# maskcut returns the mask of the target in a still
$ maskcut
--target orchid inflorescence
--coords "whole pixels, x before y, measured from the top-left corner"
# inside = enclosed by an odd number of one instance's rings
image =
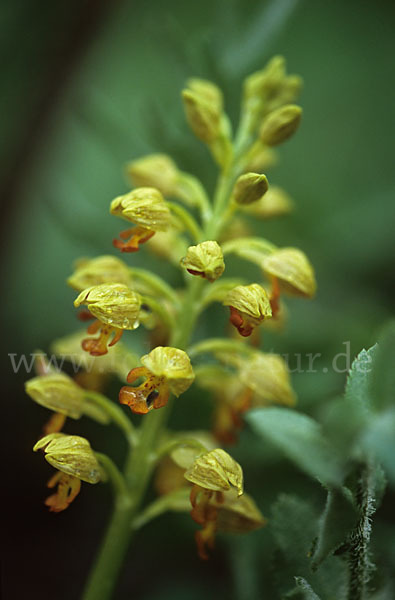
[[[74,303],[82,320],[92,319],[85,334],[80,332],[54,342],[53,351],[67,358],[81,355],[82,368],[74,379],[41,363],[38,375],[26,383],[26,391],[33,400],[55,412],[34,450],[44,450],[47,461],[58,470],[48,485],[59,490],[45,502],[53,511],[63,511],[79,492],[81,482],[112,481],[117,499],[123,499],[124,536],[166,510],[191,510],[191,517],[203,528],[195,534],[200,557],[206,560],[217,531],[246,532],[264,526],[265,520],[252,498],[243,493],[243,469],[220,445],[235,443],[247,409],[274,403],[292,406],[296,400],[285,361],[279,356],[259,350],[259,330],[271,324],[283,327],[286,313],[284,296],[313,297],[316,287],[313,269],[305,254],[297,248],[279,248],[267,240],[250,235],[250,219],[269,219],[288,213],[294,205],[284,190],[270,184],[263,172],[278,160],[274,147],[286,141],[298,129],[302,109],[293,103],[302,87],[300,77],[286,74],[284,58],[276,56],[262,69],[245,80],[239,128],[235,136],[223,107],[222,91],[212,82],[191,78],[182,96],[187,120],[196,137],[206,144],[221,172],[212,203],[199,179],[180,170],[168,155],[154,154],[131,162],[125,171],[134,188],[110,202],[110,213],[127,221],[131,225],[114,240],[113,246],[124,254],[138,252],[143,245],[181,270],[185,286],[176,290],[158,275],[136,267],[111,254],[78,261],[67,283],[79,293]],[[67,418],[78,419],[85,414],[103,424],[115,423],[126,437],[129,453],[123,471],[107,456],[93,451],[87,439],[59,432]],[[213,397],[214,426],[212,432],[171,432],[165,425],[174,402],[194,384]],[[193,341],[197,321],[203,311],[217,301],[230,311],[229,336]],[[233,254],[259,267],[257,281],[225,277],[226,264]],[[118,375],[124,383],[119,392],[119,403],[142,417],[141,427],[137,427],[122,407],[102,395],[109,376]],[[140,358],[133,349],[133,331],[141,325],[149,330],[150,351]],[[86,598],[106,598],[98,593],[100,568],[106,570],[104,555],[88,585]],[[141,507],[153,469],[159,496],[150,506]],[[121,502],[115,502],[115,515],[120,510]],[[177,470],[182,477],[171,479]]]

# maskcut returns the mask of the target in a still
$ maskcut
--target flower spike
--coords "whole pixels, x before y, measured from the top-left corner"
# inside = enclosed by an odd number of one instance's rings
[[[189,388],[195,378],[188,355],[183,351],[176,348],[159,346],[140,359],[143,366],[132,369],[127,376],[128,383],[133,383],[141,377],[146,378],[144,382],[136,387],[123,386],[119,394],[119,403],[128,405],[134,413],[145,414],[151,410],[161,408],[167,404],[171,392],[178,396]]]

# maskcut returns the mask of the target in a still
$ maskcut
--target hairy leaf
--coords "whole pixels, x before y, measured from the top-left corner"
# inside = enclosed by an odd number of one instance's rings
[[[331,446],[324,436],[318,423],[306,415],[287,409],[269,407],[252,410],[246,417],[255,432],[268,439],[280,449],[283,454],[309,475],[318,478],[322,483],[339,485],[342,480],[343,468],[335,447]]]
[[[313,556],[313,567],[317,568],[328,555],[339,547],[345,540],[348,534],[356,524],[359,517],[358,511],[353,503],[350,491],[344,487],[337,490],[333,489],[328,490],[327,502],[319,524],[319,532],[317,542]]]
[[[370,382],[370,391],[374,408],[378,410],[382,410],[390,406],[395,406],[395,321],[391,321],[384,330],[379,340],[377,350],[374,356],[372,375]]]

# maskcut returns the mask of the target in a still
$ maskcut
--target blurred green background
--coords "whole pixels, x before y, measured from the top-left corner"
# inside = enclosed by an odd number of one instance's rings
[[[4,596],[7,600],[25,598],[78,598],[108,514],[111,498],[106,486],[86,486],[77,502],[62,515],[48,514],[42,504],[50,469],[30,451],[47,414],[23,395],[24,373],[13,374],[8,353],[31,353],[37,348],[47,349],[52,340],[78,328],[72,303],[75,293],[64,285],[75,258],[111,252],[111,240],[118,232],[119,222],[108,214],[109,200],[128,189],[122,172],[125,161],[155,151],[170,153],[182,169],[199,175],[211,191],[216,173],[205,148],[187,130],[179,94],[186,78],[193,75],[212,79],[225,91],[226,107],[234,123],[237,119],[242,79],[277,53],[286,56],[289,72],[302,74],[306,84],[300,101],[305,113],[299,134],[280,151],[280,164],[268,173],[270,182],[282,185],[295,200],[297,210],[287,218],[254,226],[256,231],[280,245],[298,246],[308,254],[316,269],[319,291],[314,302],[289,302],[291,316],[288,329],[280,336],[267,335],[264,345],[282,353],[320,353],[317,372],[296,374],[293,379],[303,409],[313,413],[344,386],[345,375],[332,370],[331,360],[350,340],[351,356],[376,342],[377,331],[394,311],[395,264],[394,73],[394,3],[381,0],[375,3],[280,0],[275,1],[205,0],[193,4],[174,0],[50,3],[5,1],[2,6],[3,92],[0,102],[2,127],[3,255],[2,259],[4,372],[5,386],[3,414],[8,511],[2,511],[6,522]],[[217,597],[240,599],[271,598],[270,584],[265,579],[270,534],[265,530],[235,542],[232,552],[222,539],[212,560],[206,565],[196,559],[193,541],[194,525],[184,516],[171,515],[149,525],[140,535],[129,557],[116,597],[150,599]],[[246,431],[234,453],[251,465],[245,474],[249,490],[254,490],[265,515],[278,492],[309,488],[321,503],[321,492],[290,467],[284,490],[284,472],[276,480],[276,460],[265,458]],[[124,450],[116,432],[80,421],[68,429],[94,439],[94,446],[121,458]],[[204,426],[204,417],[195,418],[200,399],[192,397],[189,406],[183,405],[173,425],[179,427]],[[174,286],[180,281],[178,272],[143,251],[129,260],[167,274]],[[226,317],[216,311],[200,324],[199,336],[223,332]],[[203,417],[208,416],[210,402],[203,400]]]

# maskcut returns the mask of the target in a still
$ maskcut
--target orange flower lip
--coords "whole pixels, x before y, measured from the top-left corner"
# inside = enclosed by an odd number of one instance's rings
[[[140,226],[136,226],[128,229],[121,232],[120,235],[121,240],[117,239],[113,239],[113,246],[117,248],[123,252],[129,252],[127,253],[135,252],[139,250],[139,245],[149,240],[155,233],[155,231]]]
[[[101,321],[97,320],[89,326],[87,330],[88,334],[93,334],[100,330],[100,334],[98,338],[87,338],[83,340],[81,344],[83,349],[88,352],[92,356],[100,356],[105,355],[108,351],[107,346],[113,346],[119,341],[123,333],[123,330],[101,323]],[[115,334],[111,342],[108,341],[113,333]]]
[[[235,326],[239,333],[244,337],[249,337],[254,329],[254,325],[248,321],[248,316],[242,313],[237,309],[231,306],[230,307],[230,323]]]
[[[127,386],[123,386],[119,393],[119,403],[128,405],[133,412],[139,414],[146,414],[153,409],[157,409],[166,405],[168,401],[170,393],[169,387],[166,381],[165,377],[155,376],[147,367],[136,367],[129,372],[127,379],[128,383],[133,383],[142,376],[146,380],[139,386],[133,387]]]

